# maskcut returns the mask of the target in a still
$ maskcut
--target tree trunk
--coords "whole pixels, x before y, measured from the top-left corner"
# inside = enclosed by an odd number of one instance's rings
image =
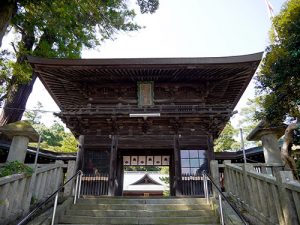
[[[0,126],[21,120],[22,117],[25,110],[26,104],[30,94],[31,94],[34,83],[37,77],[33,72],[32,79],[26,84],[18,84],[13,76],[8,89],[6,101],[2,111],[0,115]],[[22,36],[22,40],[24,47],[28,52],[32,51],[35,39],[33,30],[29,28],[26,34],[23,31]],[[51,46],[54,42],[54,39],[46,30],[41,37],[39,43],[43,42],[43,41],[47,41]],[[17,58],[17,63],[23,63],[26,59],[26,55],[22,55]],[[39,44],[38,44],[34,51],[35,53],[39,53],[40,48]]]
[[[0,115],[0,125],[2,126],[9,123],[15,122],[21,120],[23,114],[25,110],[26,104],[29,96],[32,90],[34,83],[36,79],[36,75],[33,74],[33,76],[30,82],[26,84],[14,84],[10,87],[13,88],[9,92],[3,110]]]
[[[286,128],[284,137],[284,141],[281,152],[281,157],[286,167],[288,167],[288,169],[291,169],[295,179],[299,179],[297,172],[297,169],[296,164],[294,160],[291,156],[291,150],[293,143],[293,131],[297,128],[298,124],[296,123],[292,123]]]
[[[12,78],[8,86],[6,95],[5,104],[1,112],[0,117],[0,126],[21,120],[23,114],[26,106],[27,100],[32,90],[34,83],[36,79],[36,75],[33,74],[32,79],[26,84],[19,84],[14,76]],[[32,30],[27,33],[22,32],[22,40],[24,47],[27,51],[31,51],[33,47],[35,41],[33,30]],[[20,55],[17,59],[17,63],[24,63],[26,59],[26,55]]]
[[[0,3],[0,48],[2,45],[2,40],[6,32],[10,22],[12,18],[15,14],[17,9],[15,1],[1,0]]]

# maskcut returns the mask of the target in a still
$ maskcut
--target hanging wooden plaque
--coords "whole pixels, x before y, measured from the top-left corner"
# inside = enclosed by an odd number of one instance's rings
[[[141,106],[149,106],[153,105],[153,97],[154,99],[153,87],[154,83],[150,81],[146,81],[148,82],[139,82],[137,83],[138,87],[138,105]]]

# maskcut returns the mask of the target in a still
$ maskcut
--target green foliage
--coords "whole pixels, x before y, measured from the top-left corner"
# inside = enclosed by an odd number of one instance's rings
[[[124,169],[126,171],[160,171],[160,167],[158,166],[125,166]]]
[[[160,167],[160,173],[163,174],[169,174],[169,167],[167,166],[162,166],[164,167]]]
[[[78,143],[75,137],[70,133],[64,133],[63,140],[61,142],[61,146],[59,150],[59,151],[64,152],[77,152],[78,149],[77,148]]]
[[[226,125],[225,127],[218,138],[214,141],[214,151],[217,152],[221,152],[227,150],[237,150],[236,147],[240,145],[238,143],[234,138],[238,131],[232,126],[230,120]]]
[[[297,129],[293,130],[293,144],[296,145],[300,145],[300,127],[298,124]]]
[[[266,57],[263,59],[260,72],[258,78],[257,77],[258,82],[257,86],[260,91],[267,94],[263,102],[264,110],[260,113],[256,115],[258,119],[266,118],[270,124],[277,124],[283,121],[288,116],[299,117],[299,111],[298,107],[300,96],[300,66],[299,62],[300,54],[300,0],[291,0],[286,2],[286,3],[280,14],[274,18],[273,25],[278,34],[277,40],[276,40],[266,49]]]
[[[246,106],[241,109],[239,114],[240,118],[238,122],[238,128],[242,128],[243,132],[244,142],[245,148],[252,147],[254,143],[256,144],[254,145],[259,145],[259,143],[258,142],[250,142],[246,140],[246,138],[253,129],[258,125],[259,121],[256,117],[257,114],[261,113],[262,109],[262,102],[265,97],[266,96],[257,96],[253,99],[248,99],[246,105]]]
[[[32,196],[30,203],[30,205],[34,205],[34,204],[38,203],[38,199],[34,196]]]
[[[153,13],[158,9],[159,5],[159,1],[157,0],[137,0],[137,2],[140,7],[141,14],[142,13]]]
[[[33,53],[35,55],[47,57],[55,57],[78,58],[83,47],[89,48],[93,48],[97,46],[106,39],[114,39],[116,34],[120,31],[135,31],[142,28],[133,21],[136,14],[134,10],[128,8],[128,2],[125,0],[103,1],[93,0],[78,0],[74,1],[60,0],[42,0],[37,2],[35,1],[20,1],[17,12],[12,21],[12,25],[19,31],[34,35],[34,41],[37,46]],[[154,13],[158,8],[159,4],[158,0],[138,0],[137,2],[140,7],[142,13]],[[24,48],[24,43],[19,43],[19,52],[29,54],[28,49]]]
[[[300,176],[300,160],[299,158],[296,162],[297,172],[298,170],[298,176]]]
[[[111,1],[101,0],[76,0],[72,1],[66,0],[17,0],[11,2],[11,7],[15,7],[15,12],[10,22],[10,24],[21,38],[13,44],[15,50],[13,59],[3,55],[0,59],[0,95],[2,92],[0,104],[6,96],[11,96],[6,100],[14,102],[14,95],[17,89],[21,88],[20,84],[24,84],[31,80],[32,70],[26,61],[26,56],[29,55],[52,58],[80,58],[81,52],[83,48],[92,49],[97,48],[104,41],[108,39],[115,39],[119,32],[125,32],[136,31],[142,28],[133,21],[136,15],[134,10],[128,7],[129,4],[127,0],[115,0]],[[137,0],[142,13],[152,13],[156,11],[159,5],[158,0]]]
[[[42,111],[43,106],[39,101],[32,111],[26,111],[24,114],[25,119],[29,121],[35,129],[41,136],[42,137],[42,141],[40,145],[41,148],[58,152],[76,152],[77,150],[77,141],[73,135],[69,132],[65,132],[64,126],[57,122],[56,122],[50,127],[45,126],[45,124],[41,123]],[[37,143],[30,143],[30,146],[35,147],[37,147]]]
[[[9,52],[5,50],[4,50],[0,52],[0,95],[1,99],[5,98],[7,87],[11,78],[12,74],[12,69],[10,66],[12,54]],[[1,100],[0,102],[0,107],[1,105]]]
[[[42,142],[40,145],[40,147],[47,150],[51,150],[57,152],[77,152],[77,141],[73,135],[69,132],[65,132],[64,127],[56,121],[50,128],[41,123],[39,124],[35,124],[33,125],[36,130],[41,134],[42,138]],[[37,147],[37,143],[30,143],[30,146],[35,147]]]
[[[26,165],[22,163],[17,161],[13,161],[8,163],[4,166],[0,168],[0,177],[3,177],[8,176],[14,174],[19,174],[23,173],[27,176],[31,176],[33,172],[33,169],[31,167],[27,166]]]
[[[167,184],[168,188],[170,185],[170,179],[169,171],[169,167],[165,166],[163,167],[161,167],[160,172],[162,174],[168,174],[169,176],[167,177],[159,177],[160,180],[166,184]],[[170,190],[168,189],[169,190],[164,190],[163,192],[163,196],[168,197],[166,196],[170,196]]]
[[[32,125],[39,124],[40,124],[40,120],[42,116],[41,115],[41,111],[43,108],[43,106],[41,102],[37,102],[37,106],[34,107],[34,110],[30,111],[26,111],[24,114],[25,119],[29,121]]]
[[[10,61],[9,63],[9,67],[11,67],[13,72],[13,74],[12,74],[19,84],[20,83],[24,83],[24,84],[29,82],[31,78],[32,74],[32,69],[30,65],[25,61],[21,63],[17,63],[17,62]]]

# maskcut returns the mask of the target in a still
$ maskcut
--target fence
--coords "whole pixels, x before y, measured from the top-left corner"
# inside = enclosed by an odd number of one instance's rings
[[[31,176],[27,177],[23,174],[17,174],[1,178],[0,179],[0,218],[1,224],[6,224],[14,220],[28,212],[31,204],[33,203],[42,201],[55,191],[60,186],[63,181],[64,174],[63,173],[63,164],[59,163],[49,165],[41,165],[37,168],[36,175]]]
[[[182,174],[181,179],[182,191],[182,195],[191,196],[204,196],[203,181],[203,177],[202,175],[190,174]],[[210,186],[212,185],[209,182],[209,190],[211,190]]]
[[[104,195],[108,195],[108,174],[96,174],[98,175],[90,174],[85,174],[82,176],[81,183],[81,195],[90,195],[97,196]]]
[[[252,164],[237,164],[225,163],[224,168],[224,186],[226,191],[233,199],[237,203],[248,212],[252,220],[255,220],[255,224],[269,224],[292,225],[300,225],[300,183],[294,180],[291,171],[283,171],[279,168],[272,167],[272,174],[270,171],[266,174],[260,173],[267,170],[263,169],[259,171]],[[266,168],[262,163],[261,168]],[[216,177],[216,173],[212,175]]]

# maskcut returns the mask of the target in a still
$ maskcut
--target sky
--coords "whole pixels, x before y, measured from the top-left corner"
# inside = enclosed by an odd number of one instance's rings
[[[82,58],[134,58],[187,57],[210,57],[229,56],[249,54],[264,51],[268,43],[268,36],[271,24],[266,5],[264,0],[160,0],[160,6],[156,13],[148,15],[137,14],[136,22],[146,27],[137,32],[129,33],[122,32],[116,35],[115,40],[109,40],[104,43],[97,49],[83,51]],[[26,109],[32,109],[36,106],[38,101],[42,102],[45,110],[54,111],[59,111],[59,109],[49,95],[41,83],[37,81],[34,86],[33,91],[27,103]],[[238,110],[245,105],[247,98],[254,97],[254,85],[252,81],[236,108]],[[269,0],[274,10],[275,15],[279,12],[284,0]],[[52,113],[48,113],[43,118],[43,122],[48,125],[59,118],[53,118]],[[235,126],[237,126],[238,114],[232,121]],[[3,48],[8,42],[7,37],[4,41]]]

